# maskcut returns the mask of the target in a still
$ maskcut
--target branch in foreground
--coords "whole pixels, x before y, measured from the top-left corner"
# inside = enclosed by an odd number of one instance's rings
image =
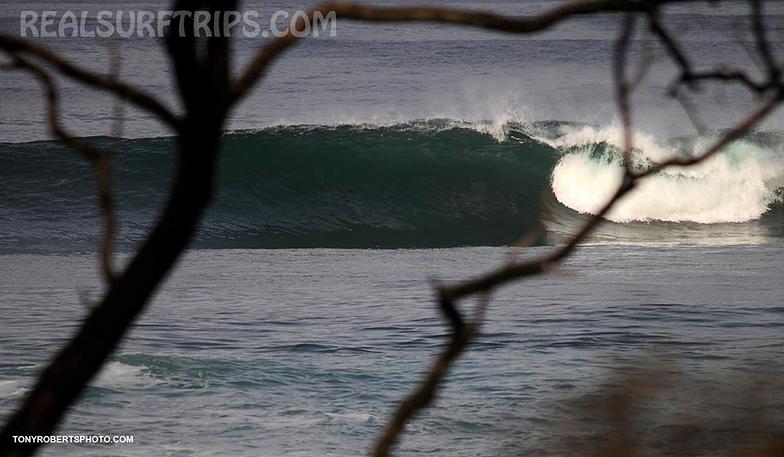
[[[759,109],[739,123],[712,146],[703,153],[687,159],[675,158],[666,161],[652,167],[639,174],[633,174],[626,172],[622,183],[607,203],[573,236],[569,242],[551,254],[532,261],[505,265],[506,266],[468,282],[451,286],[444,286],[438,289],[439,296],[443,299],[455,300],[479,293],[486,293],[512,280],[545,271],[550,265],[563,259],[575,249],[610,211],[615,204],[641,180],[657,173],[668,167],[679,166],[687,167],[698,164],[711,157],[720,151],[726,146],[760,123],[784,101],[784,94],[780,94],[770,100]]]
[[[480,294],[485,295],[514,280],[543,273],[549,270],[552,266],[568,257],[602,221],[615,205],[642,180],[668,167],[675,166],[693,166],[713,156],[730,143],[757,125],[784,101],[784,94],[780,93],[761,108],[738,124],[711,147],[701,154],[689,159],[670,159],[639,174],[632,173],[629,168],[625,168],[622,182],[611,198],[567,243],[550,254],[530,261],[510,263],[475,279],[455,285],[437,287],[436,291],[441,309],[451,310],[458,317],[450,317],[450,322],[459,322],[463,320],[456,305],[457,301],[470,296]],[[392,445],[398,440],[404,429],[405,423],[430,404],[436,396],[439,385],[449,367],[467,347],[474,334],[470,332],[462,332],[453,324],[454,330],[449,343],[416,389],[399,404],[386,428],[379,437],[375,446],[374,457],[380,457],[388,455]]]
[[[83,156],[92,164],[96,179],[96,187],[104,225],[100,246],[100,269],[106,283],[111,283],[114,278],[112,263],[115,231],[116,231],[116,218],[113,208],[109,160],[108,154],[69,133],[62,125],[59,120],[59,94],[51,77],[45,70],[26,59],[14,53],[14,66],[27,71],[37,78],[45,88],[46,96],[49,127],[52,135]]]
[[[664,47],[667,53],[679,69],[680,73],[670,86],[670,94],[676,97],[682,85],[686,85],[693,89],[698,88],[697,84],[703,81],[735,82],[742,85],[756,95],[762,95],[769,91],[780,91],[783,85],[781,78],[781,71],[776,65],[774,60],[769,55],[769,45],[760,19],[755,20],[756,42],[768,71],[768,78],[761,82],[757,82],[745,72],[737,69],[719,68],[707,71],[695,71],[693,64],[668,31],[662,25],[657,11],[653,8],[648,14],[650,32],[657,37]]]
[[[686,2],[690,0],[590,0],[569,3],[554,8],[538,16],[514,17],[482,12],[449,8],[429,7],[379,7],[339,2],[325,3],[310,10],[307,14],[307,20],[312,22],[315,14],[335,12],[337,18],[373,22],[425,22],[461,25],[517,34],[530,34],[543,31],[569,18],[602,13],[646,12],[660,5]],[[300,38],[291,32],[291,27],[285,35],[272,41],[260,51],[243,72],[231,90],[231,102],[238,102],[263,76],[270,64],[283,52],[297,43]],[[300,18],[294,29],[302,31],[305,18]]]
[[[388,455],[402,433],[407,423],[411,421],[416,413],[426,408],[434,401],[438,389],[452,364],[464,351],[478,333],[482,323],[488,300],[488,295],[480,297],[480,302],[476,306],[475,315],[470,323],[466,324],[453,302],[447,301],[440,303],[440,308],[445,317],[452,327],[452,335],[446,347],[431,366],[426,377],[415,391],[401,401],[376,442],[372,453],[373,457],[384,457]]]
[[[636,19],[633,15],[627,14],[624,18],[620,33],[615,45],[615,56],[613,64],[613,68],[614,84],[616,88],[616,97],[618,105],[618,109],[622,120],[624,153],[624,166],[628,172],[632,170],[632,157],[633,145],[631,111],[629,97],[633,88],[627,80],[626,75],[628,47],[634,32],[635,21]]]
[[[188,82],[180,87],[183,97],[188,98],[187,109],[177,140],[178,158],[172,191],[161,216],[145,241],[124,270],[109,286],[99,305],[90,312],[75,334],[44,369],[20,406],[0,432],[0,456],[30,456],[38,449],[39,443],[22,444],[14,442],[13,437],[19,435],[49,435],[58,425],[71,405],[75,402],[115,349],[148,303],[153,293],[159,286],[186,248],[196,230],[206,208],[212,199],[218,154],[226,111],[226,93],[218,88],[227,87],[228,57],[228,42],[224,39],[212,40],[207,56],[202,56],[191,37],[183,37],[179,53],[172,54],[179,79]],[[224,2],[227,8],[232,9],[232,2]]]
[[[0,455],[30,455],[35,449],[16,450],[8,443],[12,434],[44,434],[54,429],[67,409],[110,355],[188,243],[211,196],[220,129],[229,105],[237,102],[256,83],[273,60],[298,40],[290,33],[264,48],[232,87],[226,87],[228,59],[225,39],[210,40],[205,62],[200,62],[192,40],[169,43],[187,113],[182,123],[155,99],[128,87],[117,87],[117,82],[76,68],[47,50],[0,35],[0,47],[9,52],[26,52],[51,64],[68,76],[89,85],[109,91],[153,113],[177,129],[180,162],[173,192],[163,216],[129,267],[111,286],[102,303],[89,317],[77,334],[46,369],[20,409],[0,434]],[[634,187],[637,181],[656,172],[652,169],[635,176],[627,168],[623,181],[610,201],[577,232],[568,243],[546,256],[531,261],[511,263],[469,282],[436,288],[440,306],[453,329],[452,340],[418,389],[398,407],[388,428],[378,441],[375,455],[387,455],[408,421],[433,401],[446,371],[467,346],[481,321],[484,304],[480,305],[477,316],[468,325],[456,305],[456,301],[471,295],[486,294],[511,280],[543,272],[570,254],[593,230],[617,202]],[[531,33],[543,30],[568,17],[607,12],[645,12],[657,5],[679,1],[605,0],[568,4],[533,18],[516,18],[441,8],[378,8],[340,3],[326,5],[311,11],[310,17],[323,9],[335,10],[342,18],[374,21],[421,21],[460,24],[513,33]],[[737,127],[738,135],[757,124],[781,102],[780,91],[770,105]],[[719,146],[689,161],[669,164],[688,166],[705,159],[723,146]],[[183,9],[185,2],[181,0],[176,6]],[[217,2],[206,2],[216,8]],[[225,99],[223,90],[230,90]]]
[[[180,122],[177,116],[155,97],[137,88],[112,77],[106,77],[79,67],[67,61],[63,57],[44,47],[20,38],[0,33],[0,48],[9,54],[26,55],[37,58],[51,65],[64,75],[70,78],[92,87],[109,92],[156,116],[161,121],[176,131],[180,128]]]

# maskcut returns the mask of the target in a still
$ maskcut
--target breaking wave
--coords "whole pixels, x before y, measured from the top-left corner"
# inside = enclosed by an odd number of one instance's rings
[[[623,167],[619,128],[553,121],[530,123],[498,122],[466,122],[440,119],[385,125],[290,126],[226,134],[221,164],[218,196],[203,224],[195,247],[228,248],[351,247],[434,247],[511,244],[534,227],[544,213],[551,241],[574,230],[585,215],[596,211],[617,185]],[[740,239],[747,235],[780,237],[778,205],[784,178],[781,134],[757,133],[746,136],[703,164],[687,169],[671,168],[649,178],[607,217],[618,224],[606,224],[597,236],[611,241],[660,240],[688,232],[693,236]],[[56,141],[0,144],[0,252],[93,251],[100,226],[91,172],[87,164]],[[125,249],[140,241],[154,220],[168,190],[174,143],[172,138],[122,139],[99,137],[88,139],[113,151],[113,180],[120,221],[119,246]],[[676,154],[696,154],[711,144],[720,132],[692,138],[662,139],[638,132],[635,136],[634,167],[644,167]]]
[[[780,144],[757,137],[736,141],[720,153],[695,166],[668,168],[642,181],[633,193],[618,203],[606,217],[615,222],[654,221],[679,222],[692,222],[705,224],[746,222],[758,219],[782,199],[780,190],[784,184],[784,157]],[[547,142],[565,152],[553,171],[551,188],[559,202],[578,212],[595,214],[612,195],[620,183],[623,171],[622,132],[618,126],[599,128],[586,126],[568,130],[562,135]],[[632,156],[632,166],[641,169],[677,155],[694,155],[706,150],[718,139],[718,134],[661,144],[652,136],[637,133],[633,142],[636,147]]]

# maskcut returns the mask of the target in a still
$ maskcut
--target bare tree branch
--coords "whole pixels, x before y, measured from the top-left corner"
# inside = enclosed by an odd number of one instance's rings
[[[735,69],[721,68],[709,71],[686,73],[682,73],[679,79],[673,83],[670,93],[673,95],[677,93],[681,84],[688,83],[697,83],[703,81],[709,81],[711,80],[723,82],[733,82],[741,84],[756,95],[760,95],[771,88],[770,83],[757,83],[743,71]]]
[[[770,100],[722,136],[716,143],[701,154],[688,158],[675,157],[635,174],[631,166],[632,136],[629,101],[630,87],[625,78],[626,54],[633,29],[633,19],[627,16],[616,44],[614,72],[617,98],[624,128],[624,156],[626,160],[622,182],[613,195],[605,204],[565,245],[548,255],[529,261],[508,263],[489,273],[464,283],[436,288],[440,307],[452,324],[453,335],[445,350],[439,357],[420,385],[408,399],[400,403],[387,427],[377,441],[374,453],[376,457],[386,456],[404,429],[405,420],[410,420],[417,412],[430,404],[437,393],[437,387],[444,374],[470,342],[470,338],[465,337],[463,318],[454,302],[475,294],[486,294],[513,280],[542,273],[570,255],[589,234],[594,230],[617,203],[636,186],[637,182],[672,166],[692,166],[708,159],[758,124],[784,101],[784,91],[779,90]],[[674,45],[676,61],[680,54]],[[686,68],[690,68],[690,64],[683,58]],[[772,88],[776,83],[770,82]],[[669,39],[665,32],[665,39]]]
[[[44,47],[20,38],[0,33],[0,48],[9,53],[25,54],[39,59],[51,65],[64,75],[70,78],[92,87],[109,92],[156,116],[161,121],[176,131],[179,130],[180,122],[176,115],[153,96],[135,87],[111,77],[100,75],[79,67],[67,61],[63,57]]]
[[[228,63],[228,40],[224,38],[212,39],[204,56],[196,46],[194,36],[171,37],[172,54],[183,97],[188,99],[187,110],[177,137],[178,159],[172,191],[161,216],[145,241],[125,269],[109,286],[100,303],[89,314],[76,333],[45,368],[19,408],[0,431],[0,456],[30,456],[41,444],[15,444],[13,435],[48,435],[55,429],[66,412],[101,368],[148,303],[151,296],[184,251],[196,230],[203,213],[212,199],[219,146],[227,111]],[[215,0],[211,7],[233,10],[235,2]],[[180,0],[175,6],[182,10],[191,10],[200,6]]]
[[[678,91],[674,96],[674,97],[686,114],[693,126],[694,126],[698,133],[705,133],[708,129],[706,123],[702,118],[696,105],[690,97],[685,91]]]
[[[112,263],[113,255],[114,238],[116,230],[116,218],[113,208],[111,186],[110,170],[108,154],[71,134],[61,125],[59,118],[59,94],[51,77],[45,70],[14,52],[15,67],[26,70],[38,79],[44,87],[46,92],[48,119],[49,128],[53,136],[57,138],[91,162],[96,178],[96,188],[103,220],[103,232],[100,245],[100,269],[106,282],[111,283],[114,278]]]
[[[12,435],[45,435],[50,433],[119,343],[188,244],[212,196],[221,131],[229,111],[257,83],[272,62],[299,39],[290,32],[263,47],[235,83],[231,84],[227,37],[211,38],[203,50],[192,36],[169,36],[168,44],[186,114],[180,120],[154,98],[123,83],[79,69],[52,52],[19,39],[0,35],[0,48],[17,56],[17,62],[40,79],[47,88],[52,129],[58,129],[57,95],[49,75],[35,64],[21,58],[21,54],[42,60],[79,82],[108,91],[154,114],[178,131],[178,165],[172,192],[162,216],[127,268],[111,283],[100,305],[91,312],[75,336],[46,368],[20,408],[0,433],[0,456],[33,454],[37,447],[13,445]],[[592,0],[565,4],[538,16],[518,18],[445,8],[414,7],[388,8],[329,2],[310,11],[308,18],[334,10],[340,18],[384,22],[430,22],[466,25],[485,29],[524,34],[542,31],[572,16],[602,13],[629,13],[616,45],[616,92],[625,130],[624,153],[632,151],[631,110],[628,99],[634,86],[626,80],[626,55],[633,32],[633,13],[647,14],[651,30],[681,71],[680,84],[692,85],[700,80],[738,81],[767,98],[767,102],[721,137],[712,147],[694,157],[669,159],[636,174],[627,160],[622,181],[611,198],[563,245],[536,259],[508,262],[494,270],[464,282],[434,287],[439,308],[451,330],[450,340],[416,389],[398,406],[374,447],[374,456],[387,456],[410,420],[433,402],[448,370],[476,335],[486,307],[486,298],[494,289],[520,278],[545,272],[571,254],[586,239],[618,202],[642,180],[672,166],[690,166],[703,162],[764,120],[784,99],[779,67],[769,55],[764,26],[761,19],[761,4],[754,8],[759,17],[755,27],[759,54],[768,64],[768,79],[760,84],[743,74],[727,72],[693,72],[693,65],[658,20],[657,6],[684,0]],[[198,2],[176,1],[176,10],[189,10],[205,6],[211,10],[230,10],[236,5],[234,1],[202,0]],[[472,319],[466,319],[458,306],[459,300],[478,294],[481,300]],[[57,135],[75,140],[62,130]],[[176,21],[193,21],[187,17],[181,17]]]
[[[535,260],[505,265],[498,269],[467,282],[449,286],[442,286],[437,289],[440,299],[453,301],[461,298],[479,293],[486,293],[512,280],[546,271],[553,263],[563,260],[586,238],[621,198],[625,195],[641,180],[669,167],[695,165],[711,157],[765,119],[768,115],[782,103],[784,96],[779,94],[743,120],[702,153],[690,158],[673,158],[633,175],[627,170],[620,186],[604,206],[564,245],[550,254]]]
[[[759,55],[768,73],[768,81],[776,81],[780,80],[782,71],[778,65],[775,58],[772,53],[767,35],[766,27],[764,22],[763,7],[763,0],[751,0],[752,18],[752,27]]]
[[[676,96],[681,86],[685,84],[695,90],[699,82],[703,81],[738,82],[757,95],[761,95],[770,90],[780,90],[782,84],[781,73],[772,57],[769,56],[769,46],[765,37],[765,32],[760,17],[755,20],[756,27],[757,45],[769,72],[768,78],[763,82],[757,82],[745,72],[737,69],[719,68],[708,71],[695,71],[692,63],[674,39],[661,24],[657,9],[651,9],[648,13],[650,30],[658,38],[673,61],[679,67],[680,75],[672,84],[670,90],[671,96]]]
[[[621,118],[623,131],[624,157],[624,165],[627,170],[632,171],[632,161],[633,139],[631,113],[629,101],[630,93],[630,86],[626,79],[627,57],[628,49],[631,38],[634,32],[635,18],[633,15],[627,14],[624,18],[620,34],[615,45],[615,56],[613,68],[614,81],[616,89],[616,97]]]
[[[664,28],[660,22],[659,16],[657,10],[651,10],[648,14],[650,30],[660,41],[670,56],[678,65],[683,73],[692,74],[692,66],[689,60],[676,42]]]
[[[513,17],[475,11],[434,7],[379,7],[340,2],[325,3],[310,10],[307,14],[307,20],[313,21],[314,15],[335,12],[338,19],[347,19],[377,22],[428,22],[461,25],[517,34],[529,34],[543,31],[567,19],[579,16],[603,13],[634,12],[645,12],[663,4],[685,2],[690,0],[587,0],[564,4],[538,16],[522,17]],[[262,77],[271,63],[286,50],[298,42],[299,37],[291,32],[291,27],[285,35],[272,41],[260,51],[243,72],[231,90],[231,100],[236,103]],[[293,29],[301,30],[306,19],[301,17]]]
[[[113,109],[114,124],[112,125],[111,136],[116,139],[120,139],[123,135],[125,115],[125,107],[124,100],[120,98],[115,98]],[[121,53],[117,46],[110,42],[109,51],[111,56],[110,65],[111,71],[109,77],[118,82],[120,76],[123,58]]]
[[[760,123],[777,108],[779,107],[784,100],[784,90],[772,97],[757,110],[738,123],[726,133],[712,146],[700,154],[688,158],[674,157],[649,168],[635,176],[635,179],[640,179],[654,174],[666,168],[676,166],[689,166],[698,164],[709,158],[719,152],[730,143],[736,140],[742,136]]]
[[[425,378],[412,393],[399,403],[392,416],[387,422],[383,431],[375,443],[372,455],[376,457],[383,457],[387,456],[403,432],[406,425],[417,413],[426,408],[435,400],[439,388],[449,369],[456,359],[462,354],[478,333],[482,323],[489,298],[487,295],[481,295],[475,309],[474,316],[470,323],[465,324],[462,317],[452,301],[448,300],[440,303],[440,308],[451,325],[452,334],[449,342],[428,371]]]

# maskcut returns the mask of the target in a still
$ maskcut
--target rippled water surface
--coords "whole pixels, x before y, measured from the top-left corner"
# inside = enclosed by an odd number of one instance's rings
[[[431,302],[430,279],[462,279],[501,261],[509,250],[495,247],[435,250],[193,250],[61,429],[63,433],[134,434],[135,445],[111,448],[112,455],[303,455],[363,455],[396,401],[410,389],[445,340],[445,330]],[[781,345],[784,310],[781,301],[781,245],[732,247],[590,246],[582,250],[556,273],[518,283],[493,296],[483,334],[452,373],[437,406],[412,423],[401,445],[401,455],[513,455],[520,449],[545,446],[569,412],[566,400],[584,395],[612,378],[614,368],[651,361],[679,366],[693,376],[727,383],[752,371],[780,376]],[[85,300],[97,296],[93,256],[58,256],[8,255],[0,257],[0,311],[4,318],[0,335],[0,413],[8,415],[44,362],[86,313]],[[107,455],[107,448],[58,446],[47,448],[43,455]]]

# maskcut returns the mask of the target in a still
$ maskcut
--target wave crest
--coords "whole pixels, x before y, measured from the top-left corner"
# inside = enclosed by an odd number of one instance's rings
[[[220,192],[202,224],[195,246],[206,248],[423,248],[511,244],[538,224],[544,203],[557,220],[547,221],[548,235],[573,234],[585,219],[577,213],[595,213],[618,186],[622,171],[621,130],[617,125],[596,126],[558,121],[522,123],[511,117],[481,122],[433,119],[390,125],[285,126],[226,134],[220,169]],[[647,179],[608,215],[615,222],[658,221],[710,224],[763,220],[757,228],[778,238],[781,211],[769,211],[780,199],[784,178],[783,136],[754,133],[697,167],[669,169]],[[0,193],[5,197],[0,212],[0,252],[69,252],[94,250],[100,225],[90,166],[56,141],[0,145]],[[115,151],[112,162],[119,220],[118,247],[123,250],[144,238],[163,202],[173,166],[173,138],[127,139],[91,138],[87,140]],[[635,133],[634,167],[643,168],[677,154],[694,154],[711,145],[717,135],[661,141],[653,135]],[[639,240],[645,230],[640,224],[627,224],[624,239]],[[673,238],[674,225],[652,227],[659,238]],[[682,224],[689,231],[696,233],[695,224]],[[698,238],[714,228],[702,226]]]
[[[688,167],[670,167],[641,181],[635,190],[618,203],[607,216],[609,220],[621,223],[650,221],[712,223],[740,223],[758,219],[782,198],[780,190],[784,183],[781,144],[764,144],[749,138],[732,143],[719,153],[699,164]],[[609,199],[620,184],[623,172],[622,129],[616,126],[598,128],[583,126],[578,128],[566,129],[556,138],[544,139],[547,143],[564,151],[552,174],[552,189],[557,201],[582,214],[595,214]],[[687,141],[683,140],[662,144],[650,135],[636,133],[634,138],[635,150],[632,158],[635,169],[642,169],[677,155],[692,155],[707,149],[717,138],[716,134]]]

